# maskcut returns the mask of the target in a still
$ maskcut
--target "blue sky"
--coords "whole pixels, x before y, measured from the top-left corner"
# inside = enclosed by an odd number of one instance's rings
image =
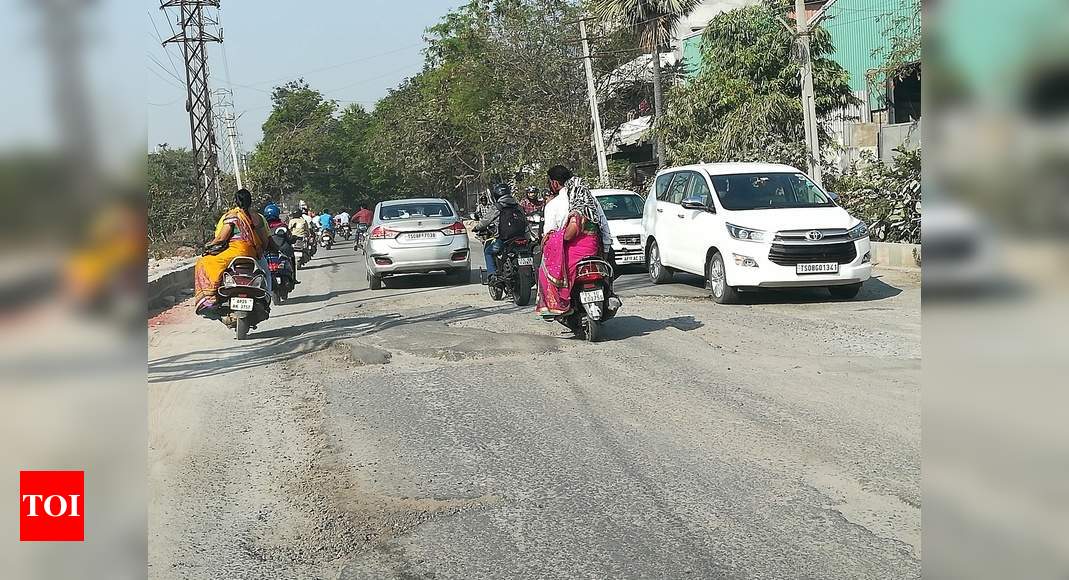
[[[269,94],[272,87],[302,76],[315,88],[342,102],[360,102],[368,109],[392,87],[422,68],[422,34],[448,11],[462,4],[464,0],[306,0],[299,2],[276,0],[222,0],[221,19],[225,44],[225,62],[222,46],[211,46],[212,88],[227,87],[227,66],[235,97],[240,129],[245,150],[250,150],[261,139],[261,125],[270,111]],[[184,90],[174,78],[170,59],[157,41],[153,21],[162,36],[170,35],[170,29],[155,0],[142,1],[146,8],[131,16],[139,29],[149,32],[143,36],[148,54],[143,56],[149,70],[144,70],[148,147],[165,142],[175,146],[189,146],[188,117],[184,110]],[[183,73],[177,45],[169,50],[178,73]]]

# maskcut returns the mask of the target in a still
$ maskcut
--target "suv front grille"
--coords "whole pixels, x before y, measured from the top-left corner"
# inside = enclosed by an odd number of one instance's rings
[[[833,262],[844,264],[851,263],[857,256],[856,248],[853,241],[833,244],[815,244],[795,245],[773,244],[769,254],[769,260],[776,264],[783,266],[793,266],[804,263]]]
[[[624,245],[638,245],[640,242],[640,236],[637,234],[633,235],[623,235],[617,236],[617,240]]]

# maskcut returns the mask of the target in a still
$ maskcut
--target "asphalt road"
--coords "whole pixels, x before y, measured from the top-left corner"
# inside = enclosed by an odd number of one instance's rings
[[[541,322],[529,309],[492,301],[480,285],[447,286],[442,276],[395,279],[383,291],[368,291],[361,260],[346,246],[318,254],[292,299],[240,344],[222,325],[194,317],[188,301],[149,322],[150,578],[187,579],[256,578],[652,578],[911,578],[920,577],[920,284],[914,274],[884,271],[867,284],[858,300],[840,303],[819,290],[760,294],[742,306],[716,306],[695,278],[656,288],[634,273],[617,282],[625,303],[618,317],[605,325],[605,342],[590,344],[570,338],[559,325]]]

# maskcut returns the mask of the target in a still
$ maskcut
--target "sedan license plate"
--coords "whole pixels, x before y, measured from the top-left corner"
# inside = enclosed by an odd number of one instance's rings
[[[633,254],[631,255],[621,255],[617,256],[616,261],[620,263],[635,263],[643,261],[643,254]]]
[[[838,273],[839,269],[839,263],[818,263],[796,264],[796,274],[808,274],[831,273]]]
[[[253,310],[254,304],[254,300],[250,298],[235,297],[230,299],[230,310],[249,312]]]
[[[596,290],[580,292],[580,301],[585,304],[599,303],[604,300],[604,293],[603,289],[596,289]]]
[[[432,239],[436,238],[436,233],[432,232],[414,232],[405,234],[405,239],[414,240],[421,240]]]
[[[517,262],[519,266],[533,266],[533,257],[519,257]]]

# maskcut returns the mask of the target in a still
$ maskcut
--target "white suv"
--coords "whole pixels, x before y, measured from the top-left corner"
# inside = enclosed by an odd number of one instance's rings
[[[713,163],[670,168],[659,172],[643,208],[642,228],[649,275],[655,284],[670,282],[674,269],[705,276],[717,303],[735,303],[740,288],[826,286],[834,297],[849,299],[857,295],[863,282],[871,277],[870,244],[866,225],[834,203],[834,196],[822,190],[797,169],[783,165],[752,163]]]

